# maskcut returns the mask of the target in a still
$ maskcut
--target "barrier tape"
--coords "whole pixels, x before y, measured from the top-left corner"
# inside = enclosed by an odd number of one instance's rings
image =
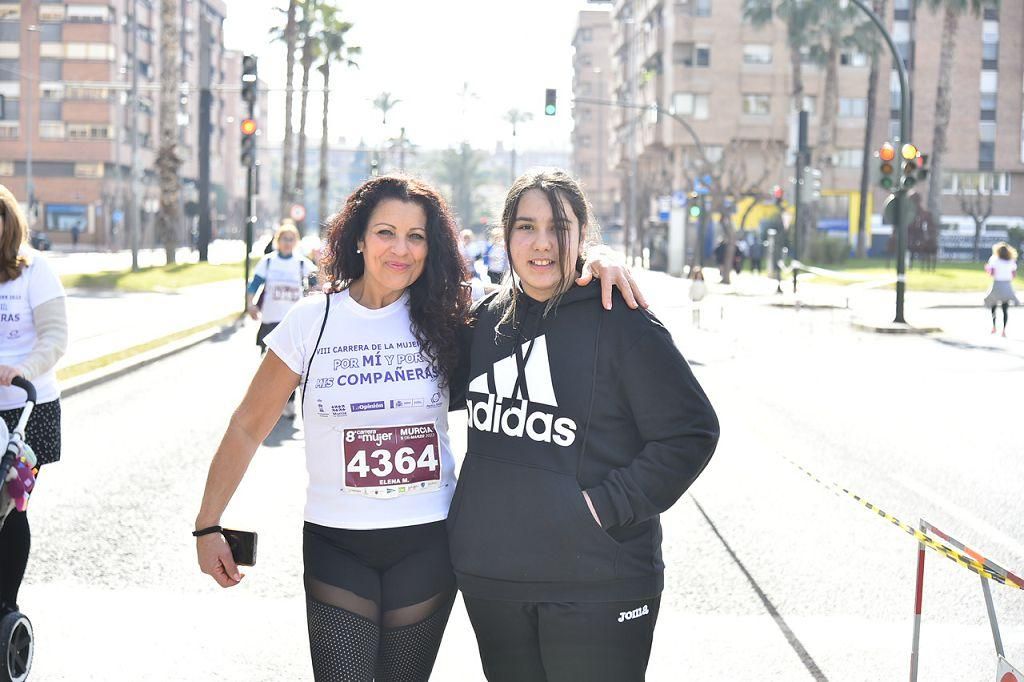
[[[982,561],[969,554],[962,552],[934,539],[917,529],[883,510],[876,505],[838,484],[824,481],[796,462],[783,455],[783,458],[818,484],[833,491],[838,491],[850,497],[863,506],[915,538],[919,542],[982,577],[1019,590],[1024,590],[1024,580],[977,555]]]

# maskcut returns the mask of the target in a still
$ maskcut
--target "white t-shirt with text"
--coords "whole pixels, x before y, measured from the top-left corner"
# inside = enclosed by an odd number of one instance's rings
[[[358,530],[416,525],[445,519],[455,486],[455,468],[448,435],[449,390],[441,388],[438,372],[423,356],[411,328],[407,293],[390,305],[374,310],[362,307],[345,291],[331,295],[330,313],[320,344],[316,344],[326,308],[323,294],[301,299],[266,338],[267,347],[306,383],[302,398],[308,480],[305,520],[319,525]],[[307,379],[305,374],[316,345],[315,354]]]
[[[29,356],[36,342],[33,309],[41,304],[66,295],[65,291],[57,275],[44,257],[27,247],[22,247],[20,253],[27,255],[30,261],[17,279],[0,284],[0,364],[15,366]],[[51,370],[32,380],[37,392],[37,404],[55,400],[60,396],[55,369]],[[14,409],[23,406],[26,394],[21,389],[12,387],[0,387],[0,410]]]
[[[267,255],[257,264],[254,273],[264,279],[264,292],[261,305],[261,319],[263,323],[273,323],[282,321],[290,308],[302,297],[307,278],[316,271],[316,266],[309,260],[297,253],[285,258],[277,250]]]

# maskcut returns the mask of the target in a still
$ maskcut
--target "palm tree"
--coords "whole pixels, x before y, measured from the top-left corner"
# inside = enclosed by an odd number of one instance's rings
[[[373,101],[373,106],[382,112],[382,121],[383,125],[387,124],[387,113],[398,104],[401,100],[392,98],[391,93],[384,91]]]
[[[305,171],[306,165],[306,130],[308,107],[309,83],[313,63],[319,56],[321,49],[317,27],[317,8],[320,0],[303,0],[303,15],[298,27],[302,42],[301,58],[302,80],[300,103],[300,119],[298,135],[298,149],[296,157],[296,170],[294,186],[295,198],[300,202],[304,202]],[[298,228],[302,232],[305,221],[299,221]]]
[[[447,187],[449,191],[450,204],[454,209],[463,227],[467,227],[473,222],[478,201],[476,189],[484,184],[485,174],[482,168],[483,159],[481,153],[473,149],[468,142],[462,142],[458,150],[448,149],[442,153],[436,172],[439,183]]]
[[[354,26],[349,22],[341,21],[338,17],[339,9],[330,5],[320,5],[320,38],[322,63],[317,67],[323,78],[323,100],[320,151],[319,184],[319,224],[323,226],[329,213],[328,204],[328,143],[329,137],[328,130],[330,95],[330,79],[332,62],[336,61],[344,66],[359,68],[353,57],[361,53],[361,48],[345,45],[345,34]]]
[[[871,62],[868,79],[864,140],[860,184],[856,257],[860,259],[866,258],[867,248],[866,232],[867,218],[867,201],[870,190],[870,159],[874,147],[873,132],[877,107],[877,95],[880,71],[879,65],[882,58],[881,46],[873,31],[865,42],[868,49],[864,51],[870,55]],[[885,17],[887,13],[888,0],[873,0],[872,9],[880,17]]]
[[[159,145],[156,163],[159,175],[160,209],[156,216],[156,230],[165,251],[167,264],[176,263],[177,228],[180,224],[179,207],[180,180],[179,175],[180,158],[177,153],[178,130],[177,121],[179,93],[179,39],[178,0],[160,0],[160,48],[161,52],[160,71]]]
[[[272,37],[276,40],[281,40],[286,43],[286,77],[285,100],[285,125],[283,147],[280,201],[280,214],[282,218],[287,217],[292,199],[291,177],[292,173],[292,156],[293,134],[292,122],[293,112],[293,93],[295,56],[297,37],[297,11],[303,4],[304,0],[290,0],[286,12],[287,17],[284,29],[276,28],[271,30]]]
[[[937,222],[942,220],[941,199],[942,195],[944,154],[947,147],[947,131],[949,124],[952,98],[951,79],[953,62],[960,17],[971,11],[975,16],[980,13],[984,4],[983,0],[926,0],[932,12],[943,11],[943,25],[934,118],[933,138],[929,165],[928,210]],[[998,7],[998,0],[993,0],[994,4]]]
[[[515,139],[517,131],[517,124],[531,120],[534,116],[529,112],[525,112],[514,108],[506,112],[504,120],[512,125],[512,130],[513,140],[510,152],[510,183],[514,183],[516,176],[516,151]]]

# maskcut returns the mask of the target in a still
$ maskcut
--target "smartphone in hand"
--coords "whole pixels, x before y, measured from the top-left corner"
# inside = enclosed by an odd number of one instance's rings
[[[256,560],[257,540],[257,534],[253,532],[223,528],[222,533],[231,550],[232,556],[236,564],[242,566],[253,566]]]

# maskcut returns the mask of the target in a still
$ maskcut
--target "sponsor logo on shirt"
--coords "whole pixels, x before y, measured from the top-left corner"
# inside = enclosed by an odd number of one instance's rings
[[[626,612],[620,612],[618,620],[621,623],[625,621],[630,620],[647,615],[649,615],[649,608],[648,604],[643,606]]]
[[[368,402],[353,403],[350,405],[352,412],[361,412],[385,409],[385,401],[374,401]]]
[[[333,387],[335,382],[335,378],[327,376],[329,377],[320,377],[316,379],[315,386],[316,389],[328,389]]]
[[[470,383],[469,392],[486,395],[486,400],[467,399],[470,427],[479,431],[499,432],[511,437],[528,438],[537,442],[553,443],[566,448],[575,442],[577,423],[568,417],[557,417],[553,412],[538,408],[543,406],[558,407],[553,387],[545,335],[523,345],[521,351],[524,357],[528,357],[523,378],[519,376],[516,356],[504,358],[495,363],[487,374],[480,375]],[[493,380],[495,391],[489,390]]]
[[[422,399],[399,399],[397,400],[391,400],[390,405],[392,409],[415,408],[421,408],[425,407],[425,401]]]

